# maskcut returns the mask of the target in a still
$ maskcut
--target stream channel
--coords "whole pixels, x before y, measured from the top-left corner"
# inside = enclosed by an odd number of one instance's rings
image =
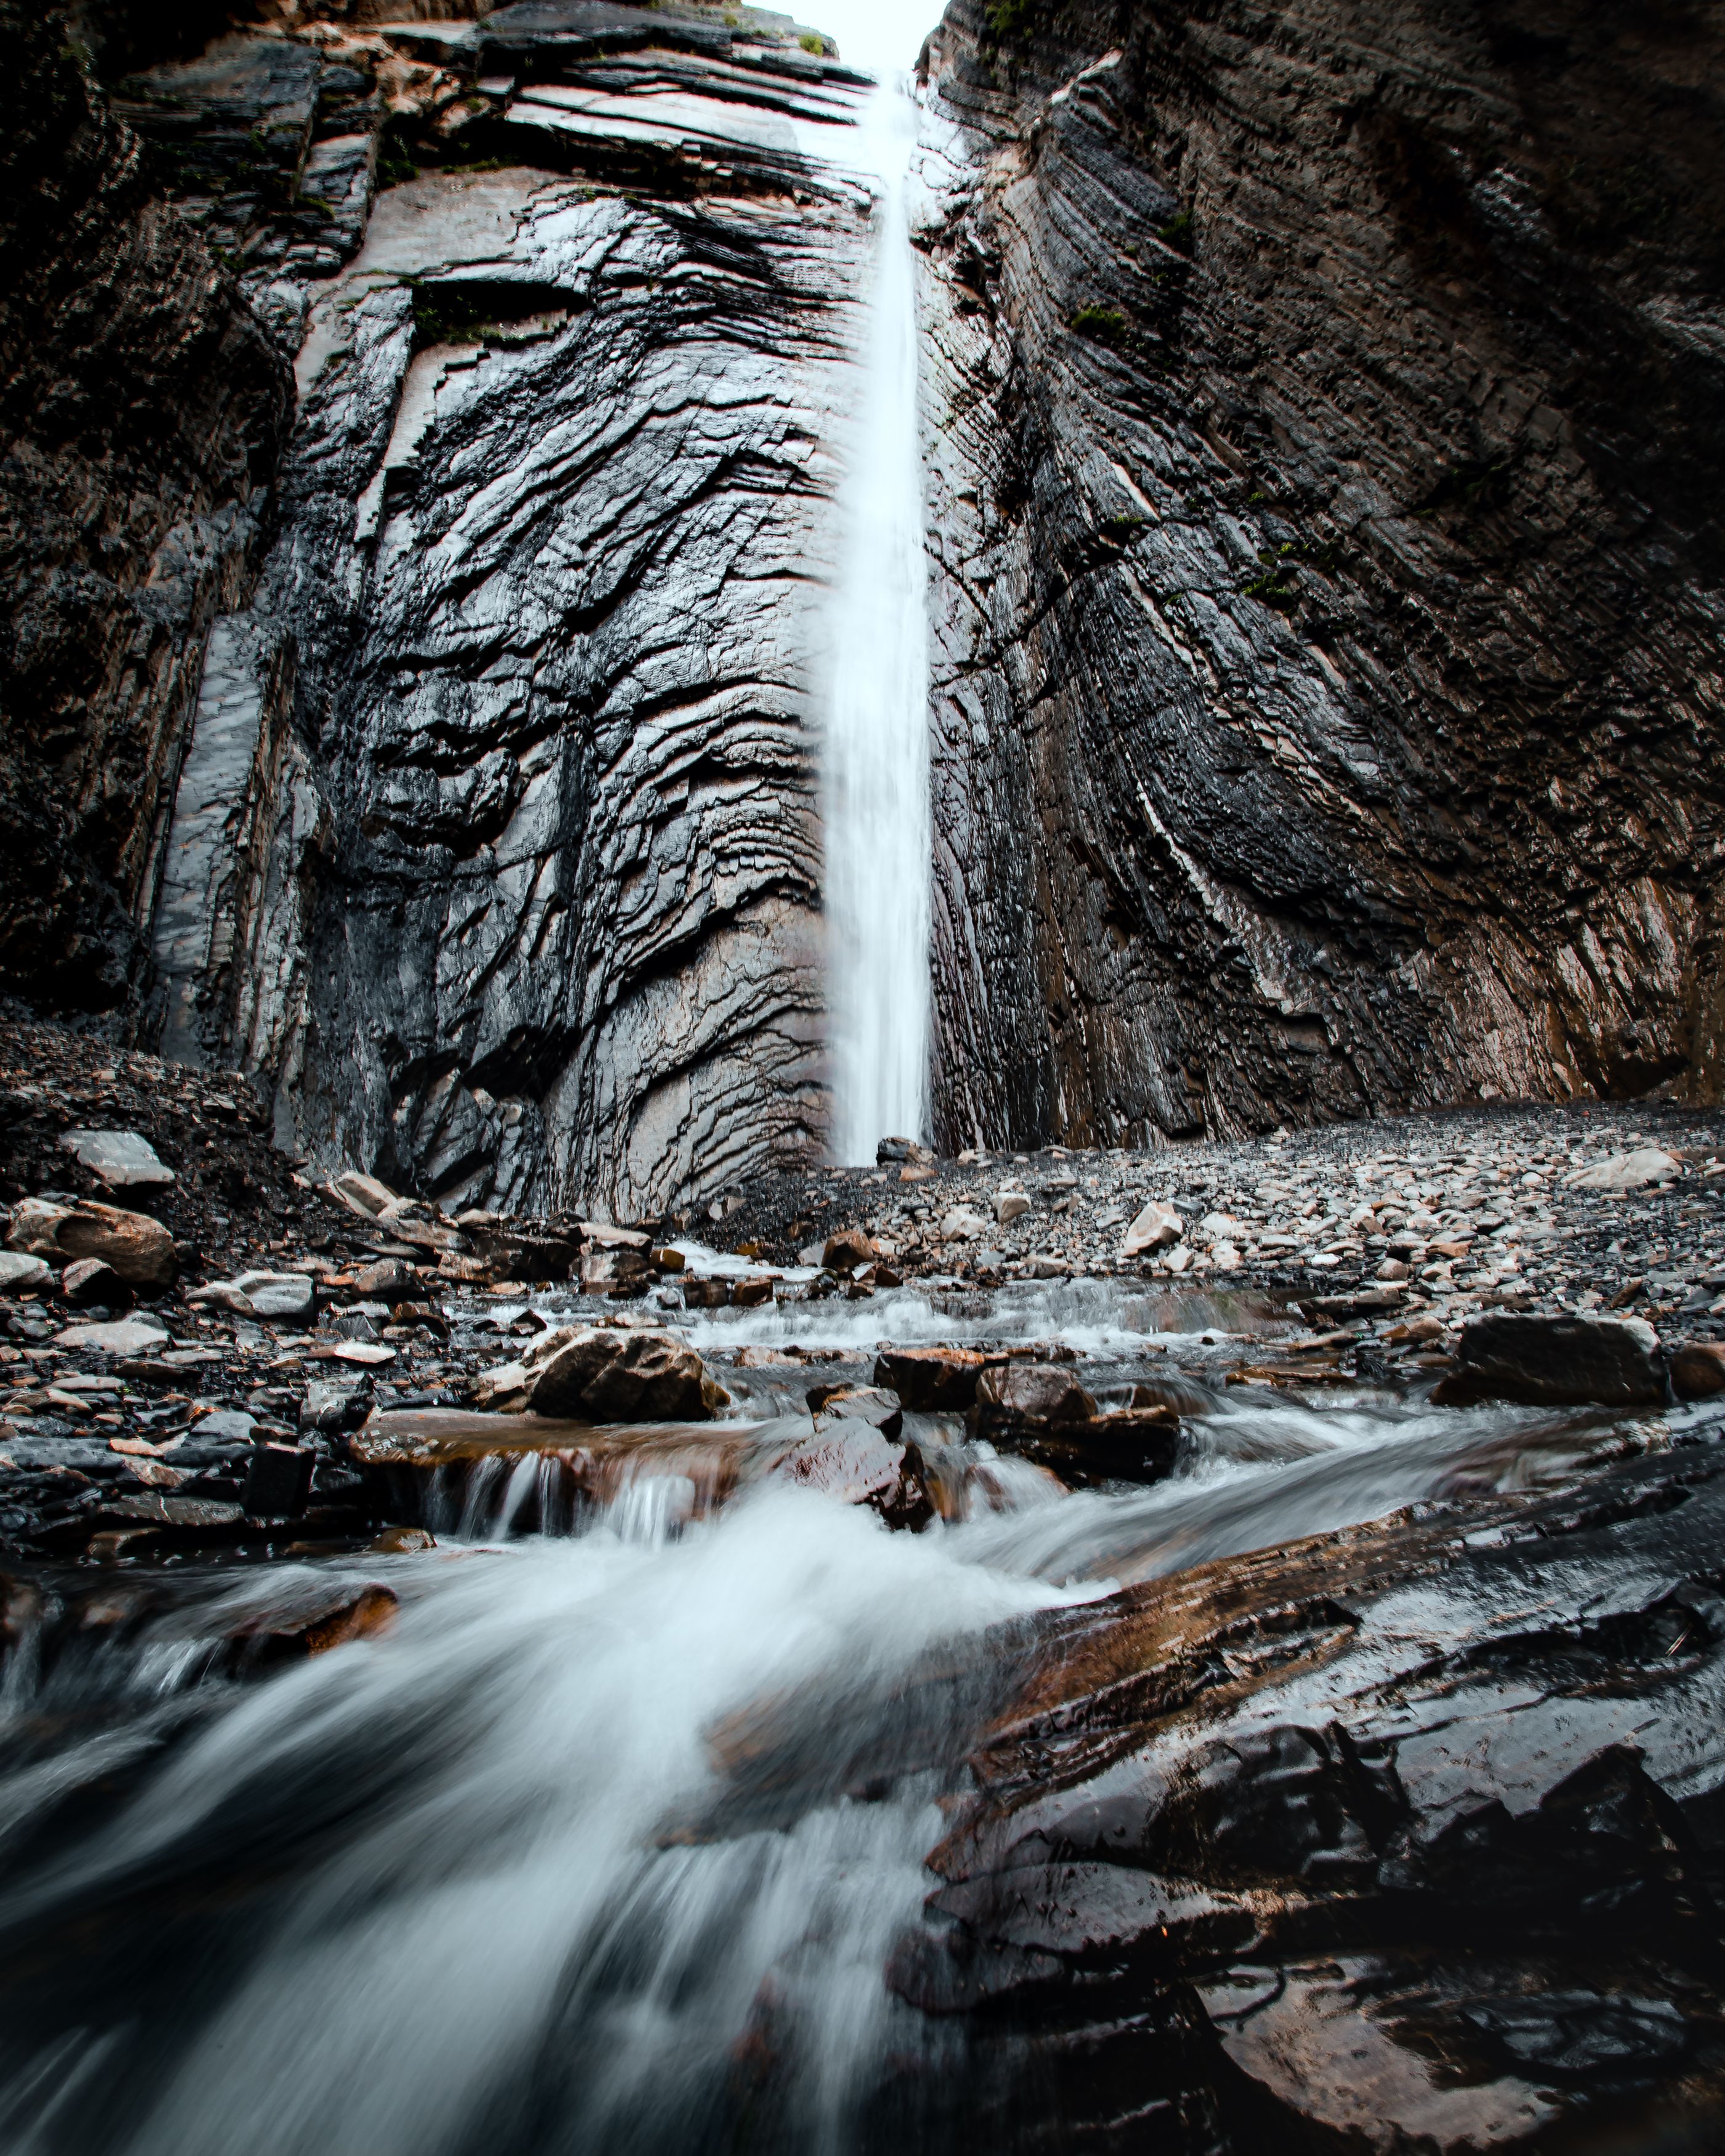
[[[974,1733],[1037,1614],[1107,1597],[1127,1584],[1455,1496],[1530,1486],[1568,1471],[1606,1440],[1607,1417],[1445,1408],[1350,1382],[1301,1393],[1220,1382],[1244,1342],[1296,1331],[1270,1313],[1089,1281],[955,1299],[916,1291],[688,1317],[688,1332],[732,1397],[721,1420],[644,1437],[603,1501],[549,1506],[544,1459],[516,1454],[430,1493],[438,1540],[427,1550],[45,1577],[13,1587],[3,1729],[0,2147],[23,2156],[431,2156],[957,2147],[979,2073],[965,2029],[905,2003],[890,1980],[894,1953],[935,1883],[925,1868]],[[1158,1484],[1067,1490],[1040,1468],[966,1440],[962,1416],[905,1415],[940,1506],[919,1532],[894,1531],[867,1508],[747,1471],[820,1383],[867,1383],[880,1346],[935,1340],[1025,1343],[1066,1358],[1103,1407],[1154,1394],[1183,1414],[1175,1468]],[[387,1629],[271,1670],[234,1650],[298,1609],[381,1579],[400,1603]],[[557,1291],[542,1306],[562,1321],[583,1306]]]

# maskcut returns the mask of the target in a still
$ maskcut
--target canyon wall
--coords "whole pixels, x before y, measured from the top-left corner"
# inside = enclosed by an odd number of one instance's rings
[[[542,0],[486,16],[427,2],[379,30],[377,8],[279,10],[283,20],[150,50],[133,9],[106,6],[44,35],[104,154],[136,177],[135,220],[170,238],[266,391],[252,480],[211,464],[207,519],[236,535],[165,624],[148,738],[126,760],[113,745],[126,705],[90,663],[68,693],[85,782],[62,750],[55,784],[101,788],[130,819],[105,841],[86,814],[79,865],[116,954],[98,973],[74,941],[60,978],[20,950],[15,982],[44,1000],[106,1005],[178,1060],[241,1065],[274,1099],[279,1139],[316,1163],[352,1162],[452,1204],[568,1205],[633,1217],[717,1194],[764,1163],[816,1154],[826,1127],[819,847],[812,747],[837,459],[873,243],[872,196],[845,161],[864,83],[782,18]],[[198,399],[259,406],[244,365],[198,346],[203,377],[164,387],[155,432],[228,445]],[[14,704],[6,736],[19,756],[55,753],[53,728]],[[123,639],[82,589],[65,610],[87,643]],[[37,880],[37,912],[71,937],[78,909]],[[136,268],[168,330],[172,264]],[[134,535],[118,553],[132,578],[159,582]],[[99,516],[121,483],[105,472],[83,483]],[[146,356],[158,380],[189,333]],[[90,54],[125,56],[104,93]],[[70,262],[63,278],[86,305],[92,279]],[[111,246],[125,204],[98,213]],[[33,381],[61,362],[33,348]]]
[[[1720,1051],[1721,473],[1725,439],[1724,10],[1701,4],[1624,12],[1564,0],[1312,0],[1301,6],[955,0],[924,53],[927,405],[935,616],[937,1096],[944,1142],[1142,1141],[1482,1096],[1635,1093],[1662,1082],[1717,1099]]]
[[[157,873],[211,619],[243,591],[256,549],[259,507],[286,425],[292,389],[288,367],[200,231],[162,197],[139,139],[110,110],[63,18],[7,1],[0,8],[0,46],[7,62],[0,146],[0,987],[66,1008],[111,1009],[142,986]]]

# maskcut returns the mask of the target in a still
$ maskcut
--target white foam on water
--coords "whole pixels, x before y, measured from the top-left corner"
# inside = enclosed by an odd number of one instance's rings
[[[914,1784],[876,1804],[840,1794],[850,1731],[812,1733],[814,1794],[783,1820],[680,1846],[664,1829],[722,1789],[709,1743],[716,1723],[752,1702],[892,1679],[928,1649],[1057,1599],[1046,1588],[963,1562],[942,1537],[891,1535],[870,1516],[803,1493],[777,1491],[665,1540],[644,1492],[613,1532],[409,1561],[390,1575],[408,1584],[394,1630],[251,1689],[181,1751],[104,1831],[0,1904],[0,1924],[44,1909],[120,1902],[141,1882],[198,1879],[201,1866],[254,1837],[263,1863],[301,1801],[334,1815],[296,1853],[291,1887],[230,1994],[193,2029],[176,2066],[117,2147],[146,2156],[439,2156],[484,2146],[677,2152],[699,2147],[763,2015],[792,2147],[839,2148],[898,2015],[914,2042],[916,2017],[891,1999],[883,1971],[890,1947],[928,1891],[922,1859],[941,1830],[927,1789]],[[80,2058],[55,2053],[14,2069],[0,2101],[6,2148],[54,2147],[32,2090],[75,2088]],[[520,2123],[528,2094],[557,2123],[545,2143]],[[235,1589],[232,1609],[282,1591],[280,1573]],[[151,1979],[153,2009],[173,2007],[167,1968]]]

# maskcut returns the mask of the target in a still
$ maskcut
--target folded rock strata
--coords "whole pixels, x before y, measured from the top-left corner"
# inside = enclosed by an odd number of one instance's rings
[[[1725,402],[1713,240],[1725,199],[1713,113],[1721,65],[1717,25],[1513,5],[1480,13],[1392,0],[1351,8],[995,6],[955,0],[930,42],[918,244],[924,250],[935,717],[937,1106],[944,1143],[1129,1142],[1498,1095],[1634,1094],[1666,1077],[1718,1097],[1719,487]]]
[[[660,57],[711,124],[706,192],[654,203],[528,168],[418,179],[381,195],[357,257],[314,295],[299,366],[300,415],[280,481],[280,536],[249,608],[217,624],[157,925],[170,1053],[234,1058],[273,1082],[280,1134],[317,1157],[360,1161],[396,1185],[506,1211],[569,1201],[640,1218],[771,1158],[811,1154],[824,1127],[818,846],[808,725],[834,456],[870,231],[865,190],[820,173],[794,143],[821,72],[802,54],[807,81],[670,51]],[[567,166],[572,114],[629,135],[619,103],[657,111],[665,89],[650,66],[593,89],[576,50],[539,27],[532,93],[510,105],[503,142],[517,157]],[[758,90],[778,136],[776,193],[757,186]],[[849,109],[829,90],[812,125],[834,136]]]

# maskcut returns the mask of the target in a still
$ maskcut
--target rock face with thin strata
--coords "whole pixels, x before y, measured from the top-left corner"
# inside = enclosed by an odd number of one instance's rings
[[[1189,2156],[1219,2150],[1555,2150],[1659,2120],[1677,2145],[1706,2146],[1718,2107],[1716,1876],[1725,1788],[1713,1727],[1725,1673],[1711,1611],[1725,1491],[1714,1461],[1644,1460],[1567,1490],[1482,1511],[1462,1503],[1197,1568],[1037,1623],[1022,1683],[965,1747],[924,1922],[896,1950],[890,1981],[927,2014],[968,2025],[982,2132],[993,2146],[1041,2147],[1014,2129],[1025,2109],[1057,2117],[1072,2145],[1152,2145]],[[766,1784],[783,1759],[766,1746],[752,1771]]]
[[[254,549],[259,501],[285,427],[290,387],[285,363],[203,235],[163,198],[141,142],[110,110],[57,13],[8,3],[0,8],[0,49],[6,55],[0,125],[0,986],[66,1008],[109,1008],[142,986],[156,875],[211,619],[242,594]]]
[[[1717,1097],[1720,485],[1725,375],[1719,310],[1721,40],[1717,19],[1368,1],[1310,8],[953,3],[927,49],[923,207],[935,679],[937,1099],[944,1142],[1137,1141],[1501,1094],[1632,1093],[1668,1076]]]
[[[319,1160],[360,1162],[394,1187],[505,1211],[567,1204],[634,1218],[715,1190],[763,1162],[812,1155],[825,1123],[818,845],[811,724],[819,694],[819,586],[832,548],[830,503],[870,226],[860,188],[814,172],[792,150],[791,118],[846,124],[854,108],[808,54],[743,69],[628,10],[602,11],[610,34],[690,49],[572,64],[553,38],[490,139],[526,162],[496,172],[426,177],[381,194],[354,262],[311,295],[297,426],[280,480],[280,536],[248,608],[218,622],[172,834],[157,933],[167,1050],[254,1068],[274,1091],[278,1134]],[[588,150],[586,98],[650,117],[660,103],[669,67],[679,126],[712,130],[697,192],[651,200],[559,176]],[[517,9],[487,20],[483,49],[539,33]]]

